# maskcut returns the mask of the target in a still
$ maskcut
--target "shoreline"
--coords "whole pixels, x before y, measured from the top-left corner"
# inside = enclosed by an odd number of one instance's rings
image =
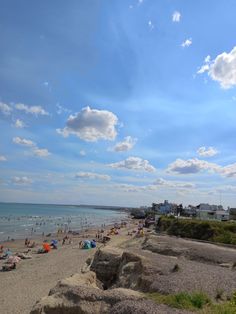
[[[78,235],[72,236],[72,243],[63,245],[59,242],[57,250],[52,249],[49,253],[43,254],[36,254],[38,248],[42,247],[43,239],[36,237],[35,240],[37,243],[36,247],[31,249],[29,253],[32,257],[31,259],[21,260],[17,265],[15,270],[8,272],[0,272],[0,291],[1,289],[0,299],[1,309],[4,314],[24,314],[29,313],[36,301],[48,294],[50,290],[56,285],[59,280],[80,272],[87,259],[92,258],[97,250],[105,244],[97,242],[97,247],[89,249],[79,249],[79,242],[82,240],[96,238],[95,235],[99,228],[93,228]],[[109,244],[116,247],[123,241],[128,240],[127,231],[133,229],[137,226],[137,221],[128,218],[126,227],[120,229],[119,235],[112,235]],[[27,248],[24,244],[24,240],[19,239],[12,242],[4,242],[4,248],[8,247],[13,253],[27,251]],[[104,235],[107,235],[107,233],[113,225],[106,225]],[[0,260],[0,268],[5,262],[5,260]],[[47,239],[48,241],[56,237],[53,235]],[[59,236],[61,240],[66,234],[63,234]]]
[[[110,225],[122,220],[126,221],[130,216],[128,212],[114,209],[115,208],[110,208],[78,207],[82,210],[69,210],[71,207],[75,208],[75,206],[66,205],[69,211],[63,210],[64,205],[60,205],[62,209],[57,211],[54,207],[50,207],[48,211],[43,210],[37,214],[34,212],[38,208],[33,208],[32,212],[23,215],[21,207],[19,213],[9,211],[9,213],[2,212],[0,207],[0,243],[4,243],[13,241],[26,238],[32,239],[35,238],[41,238],[44,233],[44,235],[51,234],[55,236],[58,230],[77,232],[84,233],[84,230],[100,228],[102,224]],[[107,215],[106,211],[111,211]],[[26,204],[24,205],[28,206],[31,204]],[[51,206],[50,204],[45,206]]]

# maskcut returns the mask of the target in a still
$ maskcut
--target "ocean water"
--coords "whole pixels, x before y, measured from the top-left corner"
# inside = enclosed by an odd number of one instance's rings
[[[0,242],[9,239],[17,239],[27,237],[39,236],[44,232],[45,235],[49,233],[55,233],[59,229],[66,230],[70,230],[82,232],[87,229],[93,227],[99,227],[103,224],[108,225],[122,220],[127,218],[127,213],[110,209],[98,209],[90,207],[84,207],[69,205],[53,205],[29,204],[7,203],[0,203]]]

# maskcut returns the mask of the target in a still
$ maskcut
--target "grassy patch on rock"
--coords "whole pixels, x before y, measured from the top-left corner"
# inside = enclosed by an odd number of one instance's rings
[[[209,297],[205,294],[201,292],[192,293],[192,294],[185,292],[179,292],[181,293],[165,295],[157,293],[149,293],[148,292],[147,297],[160,304],[165,304],[172,307],[182,309],[192,310],[201,309],[205,306],[211,304],[211,301]]]

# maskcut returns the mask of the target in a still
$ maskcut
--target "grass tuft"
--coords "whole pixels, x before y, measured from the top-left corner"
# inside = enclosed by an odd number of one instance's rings
[[[186,292],[181,292],[181,293],[165,295],[156,292],[152,293],[147,293],[146,296],[148,298],[159,304],[165,304],[171,307],[180,309],[185,310],[195,311],[200,314],[236,314],[236,292],[232,295],[228,301],[219,303],[212,303],[210,298],[206,294],[202,292],[196,292],[191,294]],[[222,294],[220,290],[219,292],[220,296]]]
[[[155,302],[160,304],[160,303],[168,305],[175,308],[193,310],[198,309],[202,309],[205,305],[210,304],[211,304],[211,300],[210,299],[207,295],[202,292],[197,292],[190,294],[186,292],[179,292],[181,293],[174,294],[164,295],[157,293],[150,293],[146,296],[151,299]]]

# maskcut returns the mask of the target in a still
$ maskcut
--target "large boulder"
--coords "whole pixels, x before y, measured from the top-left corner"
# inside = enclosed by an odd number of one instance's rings
[[[98,289],[97,281],[95,272],[88,272],[83,274],[77,273],[73,275],[70,277],[60,280],[54,288],[50,290],[49,295],[52,295],[59,292],[62,292],[68,289],[69,288],[74,288],[82,286],[88,287],[92,287]]]
[[[104,314],[112,312],[112,307],[119,302],[126,300],[130,300],[134,302],[143,298],[142,294],[136,291],[121,288],[106,290],[105,291],[95,287],[91,287],[86,284],[76,285],[72,285],[69,279],[69,285],[63,285],[65,286],[58,285],[52,290],[50,292],[50,296],[42,298],[39,302],[37,302],[31,312],[31,314],[100,314]]]
[[[193,312],[191,312],[183,310],[179,310],[171,308],[165,305],[158,305],[149,300],[134,300],[136,301],[130,300],[125,300],[120,302],[119,302],[113,307],[112,308],[109,314],[188,314],[192,313],[193,314]]]
[[[97,278],[104,284],[104,288],[107,288],[111,286],[117,279],[117,275],[120,264],[123,251],[119,249],[111,247],[104,247],[96,252],[94,258],[90,267],[90,270],[96,272]]]

